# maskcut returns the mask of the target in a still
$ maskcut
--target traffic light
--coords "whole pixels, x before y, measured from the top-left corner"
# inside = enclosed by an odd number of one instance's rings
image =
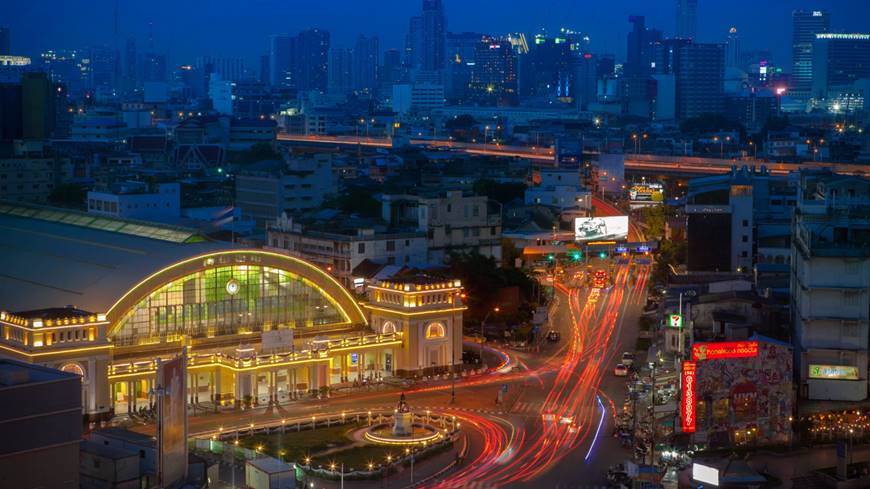
[[[549,262],[553,262],[555,258],[553,254],[549,254],[551,255],[548,255],[547,259]]]
[[[582,255],[579,251],[577,252],[572,253],[572,259],[575,261],[579,261],[582,257]]]
[[[600,252],[599,256],[602,260],[607,258],[607,253],[602,251],[603,252]]]

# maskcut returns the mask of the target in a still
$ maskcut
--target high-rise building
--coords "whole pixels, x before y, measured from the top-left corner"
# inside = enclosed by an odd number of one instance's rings
[[[166,55],[153,52],[146,52],[141,59],[141,63],[139,72],[141,77],[142,82],[167,82],[167,62]]]
[[[137,57],[136,42],[133,38],[126,40],[123,57],[122,80],[122,89],[127,93],[134,91],[138,86],[138,74]]]
[[[707,114],[717,114],[722,112],[724,97],[724,82],[725,48],[724,44],[708,43],[690,43],[680,49],[679,62],[676,73],[676,117],[682,120]]]
[[[103,46],[95,46],[90,49],[88,55],[88,63],[85,64],[88,75],[88,86],[92,89],[111,89],[115,87],[115,61],[117,53],[113,50]]]
[[[696,39],[697,33],[697,26],[698,22],[697,18],[698,4],[698,0],[676,0],[676,36],[682,38]]]
[[[862,79],[870,79],[870,33],[821,33],[816,35],[813,49],[813,61],[812,96],[823,99],[834,95],[834,91],[845,91],[851,89],[855,82]]]
[[[397,49],[389,49],[384,52],[383,57],[383,63],[379,75],[379,80],[382,85],[390,85],[399,82],[402,78],[402,53]]]
[[[353,89],[364,92],[373,93],[378,84],[379,50],[379,41],[377,37],[368,37],[361,34],[357,39],[353,50],[352,69],[352,83]]]
[[[477,47],[486,36],[482,34],[473,32],[463,32],[461,33],[448,33],[446,39],[447,52],[445,70],[445,93],[448,98],[455,103],[462,103],[468,98],[472,71],[476,64],[475,60]]]
[[[11,36],[9,28],[0,26],[0,55],[11,55]]]
[[[293,73],[295,62],[296,42],[295,38],[285,35],[274,35],[270,37],[269,70],[269,82],[272,87],[291,87],[295,86],[295,78]]]
[[[573,81],[577,54],[572,52],[569,44],[564,37],[549,37],[542,33],[535,36],[533,41],[528,47],[528,52],[519,58],[519,91],[521,97],[568,98],[573,96]]]
[[[655,66],[654,71],[655,74],[677,74],[679,65],[681,49],[693,43],[691,39],[677,38],[668,38],[660,41],[655,44],[654,62]]]
[[[246,71],[244,59],[232,57],[228,58],[222,57],[205,56],[196,58],[195,66],[207,75],[218,74],[222,80],[237,81],[242,80],[246,75]]]
[[[816,34],[825,33],[830,30],[830,18],[827,11],[821,10],[807,11],[797,10],[792,13],[793,26],[792,45],[792,81],[789,93],[794,97],[800,99],[809,97],[813,82],[813,50]]]
[[[300,32],[296,37],[296,50],[294,75],[296,88],[302,91],[315,90],[326,91],[328,82],[328,63],[330,43],[330,33],[324,30],[315,28]]]
[[[797,199],[791,226],[791,308],[797,369],[801,382],[800,395],[805,398],[829,401],[860,401],[867,398],[868,380],[868,326],[870,319],[870,222],[866,208],[870,198],[870,182],[865,178],[821,172],[803,171],[800,176]],[[841,375],[819,375],[819,366]]]
[[[267,54],[259,56],[259,61],[258,76],[257,80],[263,84],[269,85],[271,81],[270,76],[270,56]]]
[[[423,64],[423,20],[421,16],[410,17],[408,35],[407,33],[405,43],[404,64],[411,69],[421,69]]]
[[[626,62],[624,68],[624,73],[626,77],[632,77],[645,78],[653,72],[654,68],[653,64],[656,44],[662,40],[662,31],[655,29],[650,29],[645,26],[645,17],[641,16],[630,16],[629,21],[633,27],[629,33],[627,39],[627,51]]]
[[[741,63],[741,48],[740,39],[736,27],[732,26],[729,30],[727,38],[726,57],[726,67],[731,68],[739,68]]]
[[[353,76],[354,54],[350,48],[333,48],[329,50],[328,69],[328,84],[327,91],[331,94],[343,95],[349,93],[353,88]]]
[[[435,71],[443,69],[445,65],[446,35],[447,29],[447,22],[442,2],[441,0],[423,0],[422,21],[422,69],[428,71]]]
[[[471,70],[469,84],[469,97],[476,103],[483,105],[512,106],[518,104],[517,87],[517,68],[516,57],[508,39],[484,37],[479,40],[475,48],[474,63]]]
[[[0,83],[0,143],[22,138],[22,108],[21,85],[17,83]]]
[[[26,139],[47,139],[52,137],[55,124],[55,112],[53,88],[51,81],[46,73],[35,72],[33,73],[24,73],[21,80],[22,112],[22,136]]]

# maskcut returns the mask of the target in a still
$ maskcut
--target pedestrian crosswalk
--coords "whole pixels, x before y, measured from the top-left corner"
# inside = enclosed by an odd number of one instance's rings
[[[521,401],[516,403],[513,407],[512,412],[516,413],[535,414],[540,413],[542,406],[542,402],[525,401]]]

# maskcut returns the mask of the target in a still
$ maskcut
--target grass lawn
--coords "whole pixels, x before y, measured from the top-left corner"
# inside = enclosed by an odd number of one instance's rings
[[[303,429],[299,432],[288,426],[285,434],[273,433],[268,435],[262,434],[240,438],[239,444],[245,448],[256,449],[260,447],[261,452],[276,458],[281,458],[283,454],[284,461],[297,461],[302,462],[305,457],[317,452],[332,448],[349,445],[353,442],[347,436],[350,432],[362,426],[355,423],[347,423],[326,428],[310,429]]]

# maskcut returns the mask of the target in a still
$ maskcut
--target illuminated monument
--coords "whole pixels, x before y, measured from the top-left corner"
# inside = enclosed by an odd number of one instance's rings
[[[188,347],[188,402],[207,408],[275,403],[320,392],[333,384],[447,370],[461,359],[462,306],[459,282],[417,278],[371,284],[367,301],[355,297],[324,270],[293,257],[256,249],[226,249],[226,244],[208,242],[189,230],[0,202],[0,225],[8,231],[0,235],[0,245],[5,249],[4,274],[0,275],[0,355],[82,375],[83,413],[97,419],[153,406],[158,359],[169,360]]]

